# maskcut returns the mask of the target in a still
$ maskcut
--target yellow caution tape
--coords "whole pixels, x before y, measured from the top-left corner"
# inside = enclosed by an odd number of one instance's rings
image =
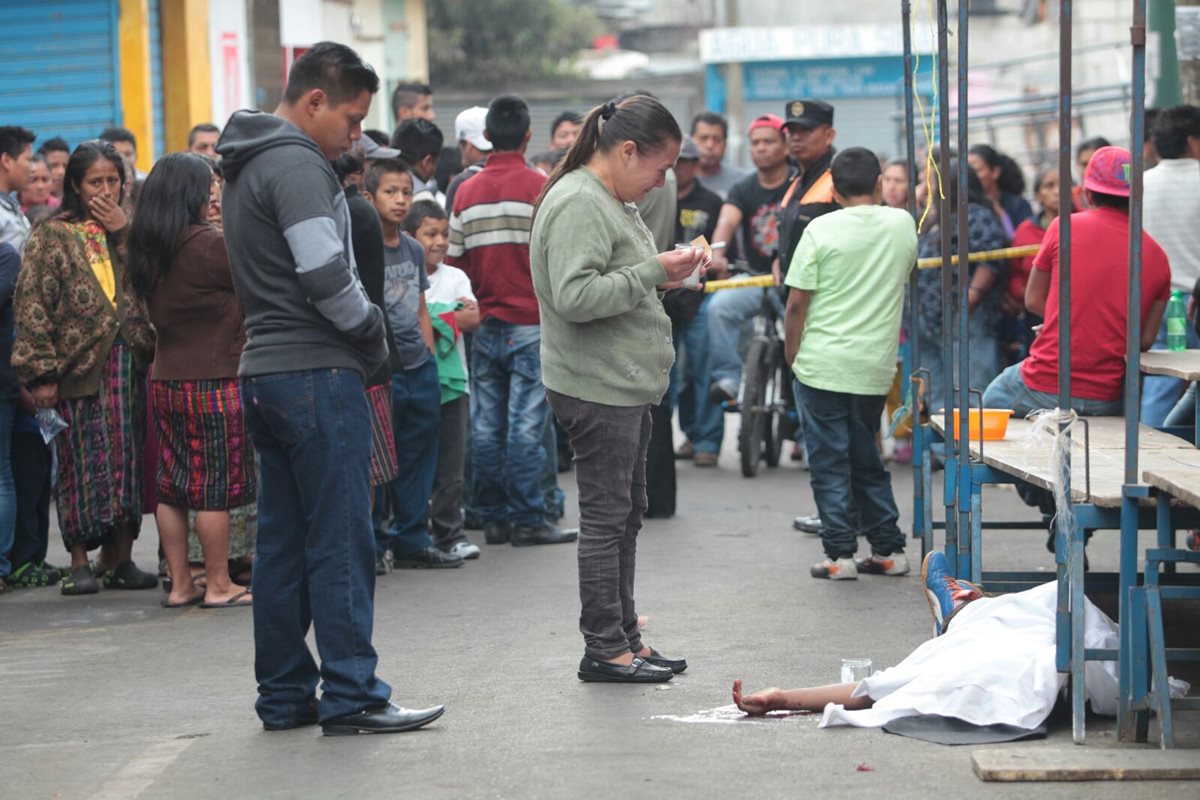
[[[774,278],[771,273],[747,278],[715,280],[709,281],[704,284],[704,292],[709,293],[724,289],[737,288],[751,288],[776,286]]]
[[[988,251],[972,252],[968,254],[968,262],[1000,260],[1036,255],[1040,248],[1038,244],[1016,247],[1012,247]],[[940,268],[943,260],[940,256],[927,258],[919,259],[917,265],[919,269],[933,269]],[[951,265],[957,265],[958,261],[957,256],[951,256]]]
[[[709,293],[730,288],[749,288],[770,287],[776,285],[773,276],[767,274],[747,278],[715,280],[704,283],[704,292]],[[983,261],[1002,260],[1036,255],[1040,248],[1039,244],[968,253],[968,263]],[[939,269],[942,264],[942,258],[938,256],[917,260],[918,269]],[[958,256],[951,256],[951,265],[958,265]]]

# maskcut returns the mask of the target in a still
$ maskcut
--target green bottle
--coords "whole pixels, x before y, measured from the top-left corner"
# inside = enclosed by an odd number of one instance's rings
[[[1171,293],[1166,312],[1167,348],[1171,351],[1182,351],[1187,349],[1187,323],[1186,312],[1182,292],[1174,289]]]

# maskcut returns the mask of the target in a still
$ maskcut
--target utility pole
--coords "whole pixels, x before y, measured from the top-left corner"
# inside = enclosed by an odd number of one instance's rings
[[[1147,11],[1147,28],[1151,34],[1157,34],[1157,76],[1153,82],[1153,107],[1160,109],[1182,104],[1180,67],[1175,38],[1176,23],[1175,0],[1148,0]]]
[[[732,134],[730,138],[740,146],[745,125],[744,116],[744,74],[742,61],[731,61],[725,64],[726,105],[725,112]],[[740,27],[740,0],[724,0],[726,28]],[[739,163],[740,159],[730,158],[732,162]]]
[[[1194,104],[1200,104],[1200,33],[1194,33],[1191,40],[1191,48],[1180,52],[1179,57],[1182,102]],[[1188,6],[1186,13],[1196,26],[1200,26],[1200,0],[1180,0],[1177,4],[1181,10]]]

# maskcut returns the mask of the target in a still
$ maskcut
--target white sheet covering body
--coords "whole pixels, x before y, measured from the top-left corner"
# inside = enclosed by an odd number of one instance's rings
[[[896,666],[878,672],[860,683],[853,695],[868,695],[875,701],[872,709],[846,710],[844,706],[831,704],[824,709],[821,727],[837,725],[876,727],[901,717],[930,714],[954,717],[976,725],[1006,724],[1033,729],[1046,719],[1068,677],[1055,670],[1055,613],[1058,587],[1052,582],[1027,591],[974,601],[960,610],[943,635],[927,641]],[[1088,662],[1085,667],[1086,692],[1095,713],[1115,715],[1118,691],[1116,662]],[[1085,648],[1117,648],[1119,632],[1115,623],[1085,598]]]

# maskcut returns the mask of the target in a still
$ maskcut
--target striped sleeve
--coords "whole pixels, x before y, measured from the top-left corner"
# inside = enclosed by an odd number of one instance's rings
[[[344,332],[356,331],[370,317],[370,305],[362,286],[354,276],[346,259],[343,243],[338,235],[335,222],[331,217],[314,217],[291,225],[283,231],[293,257],[300,285],[313,306],[337,328]]]

